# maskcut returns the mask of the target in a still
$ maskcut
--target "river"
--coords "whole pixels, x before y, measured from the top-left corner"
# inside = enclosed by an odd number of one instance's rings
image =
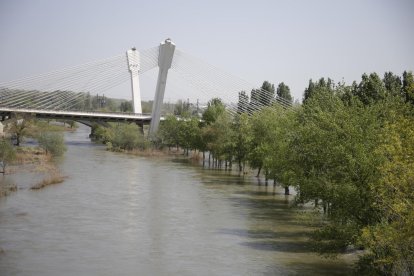
[[[90,142],[88,138],[89,128],[81,126],[77,131],[65,134],[68,150],[60,164],[61,171],[69,177],[62,183],[50,186],[38,191],[29,190],[32,175],[6,175],[7,181],[15,181],[21,189],[0,200],[0,275],[342,275],[351,273],[351,256],[346,255],[336,260],[325,259],[310,251],[306,241],[309,227],[289,205],[289,198],[283,195],[283,188],[260,185],[254,176],[241,177],[233,173],[203,168],[180,159],[139,157],[105,151],[104,147]]]

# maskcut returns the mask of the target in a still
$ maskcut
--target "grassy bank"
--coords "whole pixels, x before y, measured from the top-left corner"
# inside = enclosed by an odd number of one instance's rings
[[[14,159],[5,170],[4,175],[6,176],[21,173],[39,173],[45,177],[39,182],[34,184],[30,189],[37,190],[53,184],[62,183],[65,178],[59,170],[55,162],[56,161],[51,154],[47,154],[45,150],[39,147],[25,147],[21,146],[15,148],[15,157]],[[0,198],[18,190],[18,185],[4,181],[0,185]]]
[[[3,137],[0,141],[0,161],[3,171],[3,175],[22,173],[35,173],[38,180],[39,174],[45,178],[41,181],[33,185],[33,189],[39,189],[49,185],[63,182],[64,178],[59,171],[55,161],[65,153],[66,147],[64,141],[63,132],[71,131],[75,131],[77,127],[74,121],[61,121],[39,120],[30,116],[25,116],[17,114],[5,123]],[[22,146],[23,138],[31,138],[37,140],[39,146]],[[1,195],[4,196],[10,193],[14,189],[9,187],[8,188],[2,187]]]
[[[62,175],[61,174],[59,171],[55,171],[41,181],[36,184],[29,189],[33,190],[37,190],[41,189],[50,185],[62,183],[66,177]]]

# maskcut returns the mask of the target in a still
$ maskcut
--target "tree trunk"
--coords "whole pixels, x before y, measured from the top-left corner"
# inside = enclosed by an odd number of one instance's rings
[[[258,172],[256,177],[259,177],[261,171],[261,167],[259,167],[258,170]]]
[[[285,186],[285,195],[290,195],[289,186]]]

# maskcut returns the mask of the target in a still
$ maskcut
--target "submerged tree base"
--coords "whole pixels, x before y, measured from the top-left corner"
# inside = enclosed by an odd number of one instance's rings
[[[12,165],[9,166],[4,174],[16,174],[24,172],[35,173],[40,173],[45,175],[44,179],[30,187],[31,190],[37,190],[53,184],[62,183],[66,177],[62,175],[54,162],[55,161],[51,155],[46,153],[44,150],[38,147],[18,147],[16,154],[16,158]],[[15,191],[19,188],[13,183],[14,187],[10,187],[6,189],[5,187],[1,185],[0,192],[1,196],[9,195],[10,191]]]
[[[0,198],[3,197],[7,196],[11,193],[17,191],[17,186],[14,184],[5,183],[1,182],[0,185]]]

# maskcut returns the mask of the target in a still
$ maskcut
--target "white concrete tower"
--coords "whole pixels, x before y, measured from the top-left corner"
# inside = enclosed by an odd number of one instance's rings
[[[141,100],[139,81],[140,59],[139,52],[135,49],[137,48],[132,48],[126,52],[129,72],[130,72],[131,76],[132,99],[133,105],[133,112],[136,113],[142,113]]]
[[[157,83],[156,90],[152,110],[151,120],[149,132],[150,137],[157,132],[159,125],[165,90],[168,71],[171,67],[175,49],[175,44],[169,39],[164,40],[166,41],[160,43],[159,50],[158,62],[159,70]]]

